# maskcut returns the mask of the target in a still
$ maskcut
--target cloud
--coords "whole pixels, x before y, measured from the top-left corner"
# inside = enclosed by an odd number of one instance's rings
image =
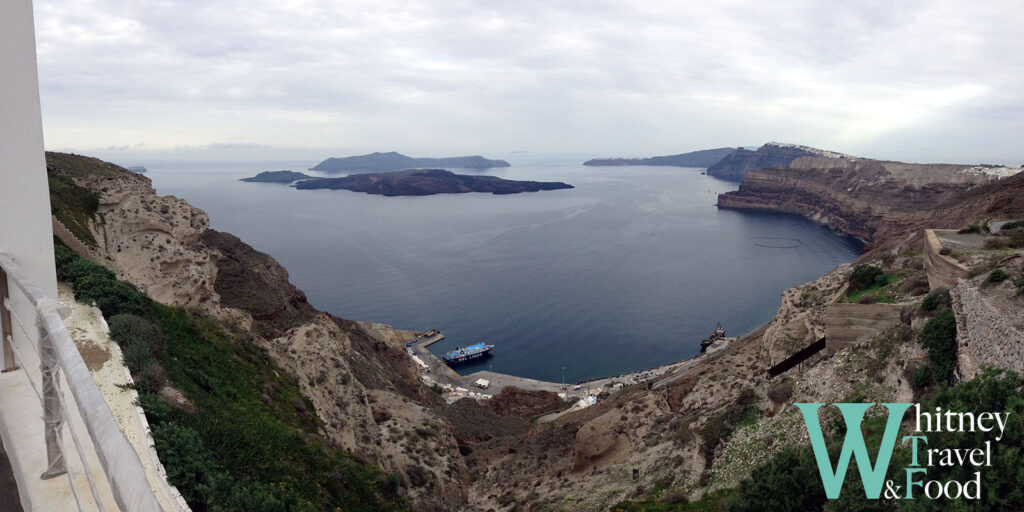
[[[998,113],[1020,110],[1024,102],[1018,83],[1024,78],[1018,10],[1008,1],[968,6],[958,2],[852,2],[826,5],[819,2],[474,2],[267,0],[187,2],[181,1],[35,0],[45,132],[49,146],[104,147],[145,142],[148,148],[207,145],[227,140],[275,146],[347,148],[360,152],[395,149],[422,154],[507,152],[512,150],[589,152],[610,155],[646,155],[781,139],[873,156],[894,137],[913,136],[906,147],[958,147],[956,127],[969,125],[994,136],[975,135],[959,155],[1024,157],[996,134],[1021,130],[1022,118]]]

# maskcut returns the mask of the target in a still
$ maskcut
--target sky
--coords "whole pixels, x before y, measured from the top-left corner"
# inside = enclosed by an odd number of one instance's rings
[[[313,159],[392,150],[413,156],[560,154],[618,157],[665,155],[715,147],[756,146],[769,141],[796,143],[867,157],[923,162],[1024,163],[1024,11],[1016,2],[902,1],[609,1],[230,0],[34,0],[44,133],[47,148],[99,156],[120,162],[153,155]]]

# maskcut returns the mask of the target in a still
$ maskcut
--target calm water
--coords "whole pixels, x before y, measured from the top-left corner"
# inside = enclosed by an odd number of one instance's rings
[[[305,169],[316,162],[215,165],[146,163],[158,193],[175,195],[208,212],[214,229],[230,232],[280,261],[315,306],[343,317],[384,322],[410,330],[443,329],[448,339],[431,347],[436,352],[481,341],[496,344],[492,357],[462,370],[487,369],[546,380],[570,382],[645,368],[689,357],[699,352],[699,342],[721,322],[731,336],[747,333],[775,316],[783,289],[814,279],[841,263],[851,261],[861,252],[861,243],[798,217],[719,210],[713,206],[718,193],[734,189],[736,185],[701,175],[699,169],[640,167],[589,168],[573,163],[518,164],[512,160],[513,167],[486,172],[503,178],[566,181],[576,189],[503,196],[470,194],[417,197],[380,197],[346,191],[298,190],[282,185],[237,182],[264,170]]]

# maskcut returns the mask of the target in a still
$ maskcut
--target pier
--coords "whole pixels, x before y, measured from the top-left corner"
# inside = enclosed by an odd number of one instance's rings
[[[573,384],[543,381],[484,370],[465,375],[461,375],[428,350],[429,346],[446,338],[441,331],[436,329],[419,335],[415,338],[406,342],[406,349],[420,367],[422,379],[429,383],[434,383],[444,389],[450,400],[466,397],[485,399],[499,393],[506,387],[512,386],[531,391],[547,391],[556,393],[565,400],[576,401],[597,395],[604,391],[612,392],[626,386],[654,381],[653,389],[660,389],[696,368],[698,364],[714,359],[723,354],[736,338],[722,338],[721,342],[714,345],[713,349],[690,358],[656,367],[614,376],[598,378]],[[475,385],[480,378],[489,382],[485,389]]]

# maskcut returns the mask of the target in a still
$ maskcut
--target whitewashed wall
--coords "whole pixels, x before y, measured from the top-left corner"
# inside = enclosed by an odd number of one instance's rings
[[[48,189],[45,169],[32,5],[32,0],[1,0],[0,5],[0,250],[11,255],[22,269],[47,295],[55,298],[57,294],[53,252]],[[19,299],[16,312],[32,329],[34,316],[33,309]],[[12,298],[21,299],[17,291],[12,290]],[[14,328],[15,336],[21,336],[21,330]]]

